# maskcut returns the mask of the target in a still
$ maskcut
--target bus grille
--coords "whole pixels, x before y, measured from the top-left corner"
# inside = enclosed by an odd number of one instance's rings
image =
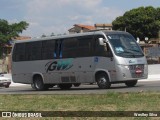
[[[144,76],[144,64],[140,64],[136,65],[130,65],[129,67],[131,74],[133,78],[140,78]],[[137,73],[136,71],[137,69],[141,71],[143,72]]]

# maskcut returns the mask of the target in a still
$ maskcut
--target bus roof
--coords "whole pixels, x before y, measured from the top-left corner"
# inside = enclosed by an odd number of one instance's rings
[[[106,35],[113,34],[122,34],[123,33],[124,34],[128,32],[120,31],[116,31],[102,30],[94,30],[92,31],[91,31],[83,33],[71,34],[58,36],[54,36],[41,38],[36,38],[25,40],[21,41],[23,40],[16,40],[15,43],[32,42],[30,41],[41,41],[55,39],[60,39],[73,37],[84,36],[88,35],[101,34],[108,34]]]

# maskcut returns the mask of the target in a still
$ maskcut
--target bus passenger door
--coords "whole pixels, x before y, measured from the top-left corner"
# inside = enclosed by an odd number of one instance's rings
[[[78,38],[77,56],[76,60],[77,60],[78,67],[77,74],[78,81],[80,81],[82,83],[93,83],[94,79],[93,78],[94,68],[93,61],[94,63],[93,58],[93,37],[95,36],[91,35],[87,35],[89,36],[82,36]]]
[[[94,61],[95,67],[95,71],[99,71],[100,70],[105,71],[109,74],[110,78],[110,81],[114,81],[116,78],[115,60],[114,60],[112,52],[108,43],[106,42],[104,42],[105,41],[105,37],[102,35],[96,35],[95,38],[95,52],[94,52],[96,57],[93,59],[95,59]],[[102,45],[102,40],[103,40],[103,44]]]
[[[79,58],[77,59],[78,63],[78,73],[77,71],[78,77],[78,81],[82,82],[83,83],[93,83],[94,81],[93,75],[94,71],[93,58],[94,57],[86,57],[82,58]]]

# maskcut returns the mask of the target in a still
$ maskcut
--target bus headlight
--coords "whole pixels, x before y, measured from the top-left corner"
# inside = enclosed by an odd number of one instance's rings
[[[130,67],[127,65],[120,65],[121,70],[128,69],[126,70],[130,70]]]

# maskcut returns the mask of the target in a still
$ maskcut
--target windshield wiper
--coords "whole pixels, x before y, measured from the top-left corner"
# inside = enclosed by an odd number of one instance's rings
[[[131,56],[135,58],[137,56],[132,52],[128,51],[124,51],[116,54],[120,54],[124,56]]]
[[[127,49],[125,50],[129,50],[133,52],[135,52],[137,53],[133,55],[141,56],[145,56],[144,55],[141,51],[134,49]]]
[[[137,52],[142,53],[138,50],[134,49],[124,49],[127,50],[134,52]]]

